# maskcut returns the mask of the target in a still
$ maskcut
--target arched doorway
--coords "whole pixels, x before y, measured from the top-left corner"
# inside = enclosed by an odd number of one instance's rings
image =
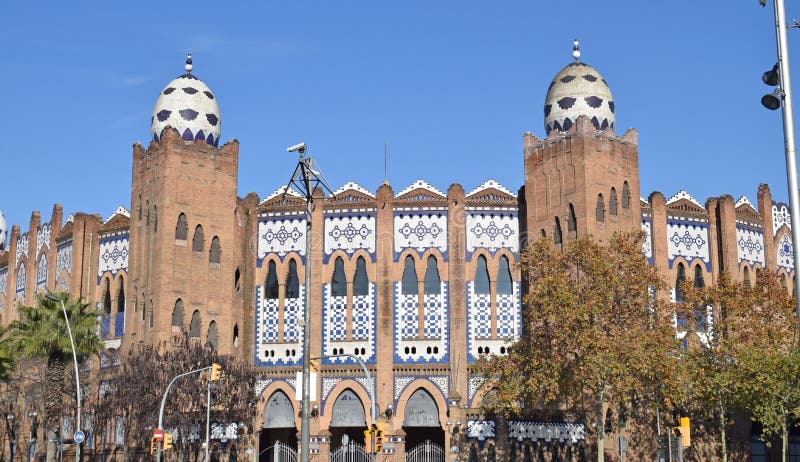
[[[430,393],[422,388],[418,388],[409,398],[405,407],[403,429],[406,433],[406,454],[412,454],[417,446],[426,447],[431,451],[426,450],[427,458],[431,458],[432,450],[439,454],[444,445],[444,432],[440,424],[438,407]]]
[[[332,416],[330,425],[331,439],[330,447],[332,452],[336,449],[348,443],[355,443],[363,446],[365,442],[363,433],[366,429],[366,421],[364,405],[360,399],[353,390],[348,388],[343,391],[336,399],[333,406]]]
[[[294,451],[294,460],[296,460],[297,436],[297,429],[295,423],[294,408],[290,399],[283,391],[277,390],[270,396],[265,407],[264,418],[259,437],[259,462],[291,462],[292,458],[291,452]]]

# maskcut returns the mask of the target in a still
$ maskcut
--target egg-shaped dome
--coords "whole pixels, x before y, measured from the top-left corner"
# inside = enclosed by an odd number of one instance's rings
[[[593,67],[577,60],[580,55],[576,42],[574,55],[576,61],[566,66],[556,75],[551,84],[546,95],[544,109],[546,134],[553,130],[566,131],[570,129],[580,115],[585,115],[598,130],[615,127],[615,108],[611,92],[605,80]]]
[[[159,141],[165,128],[169,126],[177,130],[184,140],[197,141],[203,141],[218,148],[221,129],[221,118],[215,95],[211,92],[208,86],[191,73],[192,69],[191,53],[186,60],[186,73],[171,81],[161,92],[154,108],[151,120],[151,133],[154,140]]]
[[[4,250],[6,245],[7,233],[7,222],[1,210],[0,213],[0,250]]]

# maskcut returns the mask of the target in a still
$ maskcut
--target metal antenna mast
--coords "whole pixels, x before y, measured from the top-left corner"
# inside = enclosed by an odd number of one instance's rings
[[[303,353],[302,376],[301,433],[301,462],[309,462],[310,450],[310,376],[311,296],[311,247],[312,213],[315,189],[322,187],[333,195],[333,192],[312,157],[306,157],[307,145],[302,142],[287,149],[288,152],[299,152],[299,160],[291,179],[284,190],[283,199],[293,185],[304,197],[306,202],[305,279],[304,313],[303,320]]]

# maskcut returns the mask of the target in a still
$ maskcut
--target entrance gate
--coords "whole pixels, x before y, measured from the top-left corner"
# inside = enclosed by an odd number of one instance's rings
[[[297,462],[297,449],[287,444],[280,441],[275,441],[275,444],[261,451],[260,456],[266,452],[270,458],[270,462]]]
[[[425,441],[425,442],[416,446],[406,454],[406,462],[444,462],[445,458],[444,455],[444,451],[442,447],[428,440]]]
[[[363,446],[352,441],[348,444],[340,447],[333,451],[330,456],[330,462],[369,462],[371,458]]]

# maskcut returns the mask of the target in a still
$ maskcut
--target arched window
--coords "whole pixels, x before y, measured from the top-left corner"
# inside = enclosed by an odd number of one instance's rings
[[[110,284],[109,280],[105,279],[103,283],[103,311],[106,315],[111,313],[111,303]]]
[[[200,316],[199,311],[195,310],[192,315],[189,332],[191,338],[199,338],[201,333]]]
[[[610,215],[616,216],[617,214],[617,194],[616,190],[613,186],[610,191],[609,206],[609,211]]]
[[[623,184],[621,203],[622,201],[622,208],[625,209],[629,209],[630,207],[631,195],[629,186],[627,181],[626,180]]]
[[[596,220],[602,222],[603,222],[605,218],[605,210],[604,199],[602,194],[598,194],[597,198],[596,211]]]
[[[184,213],[180,213],[176,224],[175,235],[175,240],[181,240],[185,241],[187,239],[188,229],[188,223],[187,225],[186,217]]]
[[[788,287],[787,282],[787,276],[784,274],[782,274],[780,280],[781,286],[785,289],[789,288]]]
[[[702,288],[705,286],[703,272],[701,265],[697,264],[694,268],[694,281],[693,286],[696,288]]]
[[[233,344],[234,348],[238,348],[239,342],[239,332],[238,323],[234,325],[233,330]]]
[[[138,220],[141,221],[142,217],[142,200],[141,193],[138,197],[138,203],[137,212]]]
[[[268,268],[267,275],[265,281],[265,299],[278,299],[279,295],[279,288],[277,276],[276,265],[274,260],[270,260],[268,264]]]
[[[220,256],[221,252],[219,239],[217,236],[213,236],[211,244],[209,254],[209,262],[213,264],[220,264]]]
[[[743,269],[743,283],[744,287],[749,288],[751,287],[750,275],[750,271],[746,265]]]
[[[180,298],[176,300],[173,310],[172,315],[171,325],[175,327],[183,327],[184,319],[184,308],[182,300]]]
[[[418,290],[418,280],[416,271],[414,258],[410,255],[407,255],[404,262],[404,269],[402,277],[402,295],[416,295]]]
[[[149,302],[148,308],[149,322],[149,327],[152,328],[154,327],[154,304],[152,300],[152,298]]]
[[[678,263],[676,279],[675,286],[675,299],[677,303],[682,303],[684,300],[684,294],[681,285],[686,278],[685,267],[683,263]]]
[[[427,261],[427,265],[424,283],[424,294],[439,294],[441,291],[441,284],[438,269],[438,265],[437,260],[434,256],[430,255]]]
[[[142,312],[141,319],[143,321],[145,321],[146,317],[146,302],[144,293],[142,293],[141,296],[141,314]]]
[[[154,203],[152,214],[153,230],[157,232],[158,224],[158,218],[157,207]]]
[[[241,275],[239,267],[238,266],[235,270],[234,277],[234,287],[236,292],[239,293],[240,291],[240,281]]]
[[[117,313],[123,313],[125,310],[125,300],[124,281],[121,276],[118,281],[117,300]]]
[[[202,226],[198,225],[195,229],[192,245],[192,250],[198,252],[202,252],[204,244],[204,236]]]
[[[504,255],[500,257],[497,279],[496,282],[496,293],[499,295],[513,294],[513,284],[511,276],[508,258]]]
[[[293,258],[289,260],[287,277],[286,282],[286,293],[285,297],[288,298],[294,299],[299,297],[299,279],[297,271],[297,265],[296,260]]]
[[[477,294],[490,294],[490,284],[486,258],[482,255],[480,255],[477,260],[476,269],[474,279],[474,292]]]
[[[347,296],[347,285],[344,270],[344,263],[342,257],[336,257],[334,264],[334,270],[331,282],[331,296]]]
[[[563,239],[562,238],[562,230],[559,218],[555,216],[554,223],[554,228],[553,235],[554,243],[557,244],[561,244]]]
[[[145,212],[144,210],[145,216],[145,223],[146,227],[149,227],[150,221],[150,211],[149,200],[146,200],[145,203]]]
[[[369,295],[369,281],[366,269],[366,263],[364,258],[359,256],[356,261],[356,268],[353,280],[353,295],[358,296]]]
[[[577,220],[573,204],[571,202],[568,207],[568,227],[569,237],[573,238],[577,237]]]
[[[541,229],[540,232],[540,236],[543,238],[547,237],[546,236],[546,231],[543,229]]]
[[[218,341],[218,335],[216,321],[212,320],[209,325],[206,345],[215,351],[217,349]]]

